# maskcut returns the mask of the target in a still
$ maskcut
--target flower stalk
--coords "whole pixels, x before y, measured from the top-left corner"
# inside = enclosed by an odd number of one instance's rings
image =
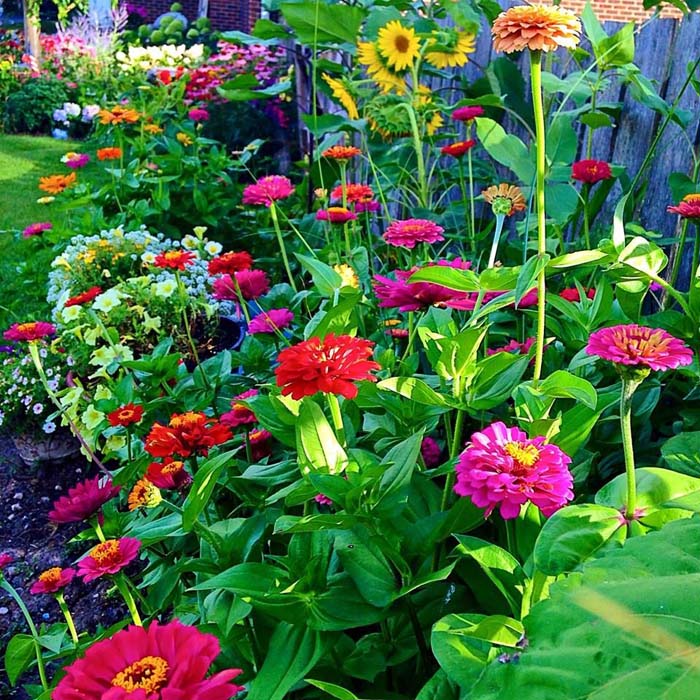
[[[72,615],[67,605],[63,595],[60,591],[55,594],[56,600],[64,616],[70,634],[73,642],[77,646],[79,642],[78,634],[74,622]]]
[[[634,519],[636,508],[636,484],[634,451],[631,422],[632,400],[634,394],[642,379],[623,376],[622,381],[620,407],[620,421],[626,476],[626,493],[625,516],[628,523]]]
[[[285,245],[277,213],[275,201],[271,201],[269,208],[271,218],[276,235],[281,254],[290,285],[295,293],[298,291],[293,278]]]

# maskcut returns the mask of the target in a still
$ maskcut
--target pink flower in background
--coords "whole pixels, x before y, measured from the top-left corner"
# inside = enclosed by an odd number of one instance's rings
[[[451,115],[452,119],[459,121],[469,122],[476,118],[484,115],[484,110],[481,106],[476,105],[472,106],[468,106],[460,107],[454,110]]]
[[[318,220],[327,221],[333,224],[344,224],[350,221],[357,219],[357,215],[344,207],[330,207],[327,209],[322,209],[316,212],[316,218]]]
[[[237,287],[240,291],[241,296],[246,300],[252,300],[256,299],[269,291],[270,287],[269,279],[264,271],[260,270],[241,270],[234,273],[233,278],[231,275],[225,274],[215,280],[212,285],[214,298],[221,300],[238,300]]]
[[[14,557],[6,552],[0,552],[0,571],[14,561]]]
[[[442,450],[437,442],[430,435],[423,438],[421,445],[421,453],[424,463],[427,468],[433,468],[437,466],[442,462],[441,458]]]
[[[274,309],[262,313],[252,319],[248,327],[249,334],[272,334],[289,326],[294,318],[293,312],[286,308]]]
[[[53,505],[53,510],[49,512],[49,520],[54,523],[66,523],[83,521],[98,513],[104,504],[116,496],[121,487],[115,486],[109,478],[101,482],[100,477],[97,476],[79,483],[68,490],[68,495],[60,497]]]
[[[693,360],[693,352],[685,343],[661,329],[642,326],[635,324],[629,324],[603,328],[591,334],[585,352],[620,365],[647,367],[653,370],[675,369],[680,366],[691,364]]]
[[[333,504],[332,500],[323,494],[319,493],[314,497],[314,501],[320,505],[325,505],[329,506]]]
[[[39,321],[37,322],[14,323],[8,330],[4,332],[4,339],[17,342],[26,341],[28,342],[45,339],[56,334],[56,327],[52,324],[48,322]]]
[[[68,152],[60,159],[66,166],[72,169],[80,169],[89,163],[91,159],[88,154],[73,152]]]
[[[270,455],[272,452],[272,441],[273,437],[271,433],[263,429],[248,432],[248,437],[253,461],[259,461]]]
[[[686,219],[700,220],[700,193],[690,193],[692,194],[685,195],[678,205],[666,207],[668,212],[677,214]]]
[[[581,298],[579,290],[577,287],[573,287],[562,290],[559,294],[559,296],[571,302],[580,302]],[[585,290],[586,297],[589,299],[593,299],[595,297],[596,289],[590,288]]]
[[[546,437],[528,438],[526,433],[517,428],[508,428],[501,422],[496,422],[480,432],[474,433],[466,450],[461,454],[456,468],[458,480],[453,490],[461,496],[469,497],[477,507],[484,508],[487,518],[497,506],[503,519],[516,519],[522,506],[529,501],[539,508],[545,516],[549,516],[573,498],[573,478],[568,468],[571,460],[558,446],[546,443]]]
[[[243,204],[250,205],[261,205],[269,207],[273,202],[287,198],[294,193],[294,187],[287,177],[276,175],[272,175],[261,178],[256,182],[245,187],[243,195]]]
[[[531,348],[536,342],[536,337],[528,337],[525,342],[521,343],[514,339],[502,347],[494,348],[487,348],[487,355],[493,355],[500,352],[505,352],[524,355],[528,354]]]
[[[610,179],[613,177],[610,166],[607,162],[590,159],[586,159],[577,162],[572,165],[572,178],[579,181],[589,184],[595,184],[600,181]]]
[[[38,222],[30,225],[26,227],[23,231],[23,237],[28,238],[40,235],[45,232],[51,230],[53,227],[50,222]]]
[[[201,108],[193,108],[188,111],[188,118],[196,122],[203,122],[209,120],[210,116],[209,112],[205,109]]]
[[[443,233],[444,229],[440,226],[429,220],[421,219],[409,219],[405,220],[397,220],[392,222],[384,233],[383,237],[386,242],[393,246],[413,249],[417,243],[426,243],[430,244],[444,240]]]
[[[257,423],[257,419],[253,411],[243,402],[260,394],[257,389],[250,389],[234,397],[231,401],[231,410],[221,415],[220,421],[232,428],[241,425]]]

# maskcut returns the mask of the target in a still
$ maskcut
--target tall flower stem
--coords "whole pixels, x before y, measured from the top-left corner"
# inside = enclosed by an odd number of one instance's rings
[[[487,269],[491,269],[495,266],[498,248],[503,229],[506,216],[500,213],[496,215],[496,222],[491,249],[487,266]],[[472,311],[472,318],[476,316],[482,305],[485,294],[485,290],[480,288],[474,308]]]
[[[269,207],[271,218],[276,234],[278,243],[282,257],[284,266],[291,286],[294,292],[296,293],[297,289],[293,278],[282,233],[279,222],[275,202],[271,202]]]
[[[583,227],[584,239],[586,250],[591,250],[590,231],[589,202],[590,194],[590,184],[584,183],[581,194],[583,202]]]
[[[38,631],[29,611],[14,587],[0,574],[0,587],[10,595],[19,607],[24,617],[31,634],[34,643],[35,653],[40,680],[42,687],[46,692],[48,685],[45,666],[41,650]]]
[[[536,195],[538,256],[543,257],[546,253],[546,223],[545,200],[546,146],[544,111],[542,92],[542,76],[541,51],[530,51],[530,60],[531,84],[536,132]],[[536,387],[541,377],[542,371],[545,335],[545,320],[546,286],[545,270],[543,266],[538,274],[537,281],[538,300],[535,362],[532,386]]]
[[[471,147],[467,153],[469,188],[470,195],[469,199],[470,213],[470,240],[472,248],[472,252],[476,252],[476,240],[475,217],[475,198],[474,185],[472,151]],[[471,136],[471,123],[468,128],[467,139],[470,140]]]
[[[462,159],[458,157],[458,167],[460,190],[463,201],[466,207],[468,197],[464,174],[464,169]],[[474,232],[473,228],[470,224],[470,219],[469,215],[465,213],[469,243],[469,250],[472,255],[475,254],[476,247],[475,246]]]
[[[347,210],[347,163],[341,160],[339,163],[341,183],[342,199],[342,207]],[[344,222],[343,227],[347,260],[350,261],[352,254],[352,248],[350,236],[349,222]]]
[[[343,420],[339,402],[337,396],[331,393],[327,393],[327,401],[329,406],[334,427],[338,441],[343,445],[345,445],[345,434]]]
[[[700,259],[700,222],[695,222],[695,234],[693,251],[690,274],[690,284],[692,289],[697,272],[698,266]]]
[[[626,498],[625,517],[630,522],[634,517],[636,506],[636,488],[635,463],[631,421],[632,399],[634,393],[642,380],[623,377],[622,382],[620,408],[620,422],[626,474]]]
[[[72,640],[76,646],[79,642],[78,634],[73,619],[64,597],[62,593],[58,592],[55,596],[57,602],[66,621]]]
[[[417,165],[417,172],[419,188],[419,202],[422,207],[428,208],[428,184],[422,142],[415,111],[412,105],[404,104],[409,118],[416,157]]]
[[[115,583],[120,593],[126,604],[133,621],[135,625],[142,627],[143,623],[139,613],[128,583],[124,574],[120,572],[114,578]]]

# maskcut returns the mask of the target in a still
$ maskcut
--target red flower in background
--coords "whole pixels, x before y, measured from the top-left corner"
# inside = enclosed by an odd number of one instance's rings
[[[110,424],[115,427],[117,426],[126,427],[140,422],[143,416],[144,412],[143,406],[130,403],[121,406],[107,415],[107,418]]]
[[[173,461],[157,462],[152,462],[149,466],[146,474],[146,478],[157,487],[161,489],[180,489],[191,483],[191,478],[182,461],[174,460]]]
[[[195,628],[175,620],[164,625],[154,621],[147,628],[131,626],[90,646],[83,656],[66,668],[66,674],[57,685],[51,696],[53,700],[228,700],[244,688],[230,682],[241,673],[241,669],[227,669],[207,677],[209,670],[220,651],[219,641],[213,635],[201,633]]]
[[[55,523],[66,523],[83,521],[98,513],[104,504],[113,498],[118,494],[121,487],[114,485],[109,477],[100,483],[100,477],[97,476],[79,483],[68,490],[68,495],[61,497],[53,503],[53,510],[49,512],[49,520]]]
[[[73,579],[76,573],[75,569],[69,568],[63,569],[59,567],[53,567],[40,574],[36,582],[30,587],[30,594],[42,594],[55,593],[66,587]]]
[[[64,308],[66,308],[91,302],[99,295],[103,292],[102,288],[98,286],[94,286],[84,292],[69,298],[64,304]]]
[[[250,269],[253,264],[253,258],[247,251],[236,252],[232,251],[223,254],[210,260],[208,264],[208,271],[210,275],[219,274],[233,274],[240,271]]]
[[[263,429],[260,429],[255,431],[251,431],[248,435],[249,442],[253,461],[259,461],[270,455],[272,451],[272,434]]]
[[[456,142],[442,147],[440,152],[444,155],[447,155],[459,158],[464,155],[476,145],[476,141],[470,138],[469,140]]]
[[[580,302],[581,298],[579,290],[577,287],[563,289],[559,294],[559,296],[571,302]],[[590,288],[585,290],[586,297],[589,299],[593,299],[596,293],[596,289]]]
[[[14,561],[14,557],[8,553],[4,552],[0,552],[0,571]]]
[[[153,264],[157,267],[167,269],[172,269],[182,271],[188,266],[192,264],[197,257],[193,252],[184,250],[171,250],[156,255]]]
[[[354,157],[362,154],[361,149],[351,146],[336,145],[327,149],[322,152],[322,156],[329,159],[345,161],[349,160]]]
[[[155,457],[171,457],[175,455],[182,457],[188,457],[192,455],[207,455],[210,448],[223,443],[231,439],[232,435],[229,427],[212,418],[207,417],[204,413],[188,412],[182,414],[176,414],[172,416],[167,426],[155,422],[145,441],[145,451]]]
[[[110,539],[93,547],[87,555],[78,562],[78,575],[87,583],[108,574],[113,575],[119,572],[137,557],[141,544],[139,540],[133,538]]]
[[[612,178],[612,172],[610,166],[607,162],[590,159],[575,162],[572,167],[572,178],[579,181],[590,184],[594,184],[600,181]]]
[[[275,370],[277,384],[281,387],[283,395],[291,395],[294,400],[313,395],[318,392],[338,394],[348,399],[355,398],[358,392],[356,381],[377,381],[371,372],[380,368],[378,364],[370,359],[374,345],[371,341],[345,335],[337,336],[330,334],[323,338],[313,337],[296,345],[283,349],[278,356],[279,365]]]
[[[97,150],[96,154],[99,161],[118,160],[122,157],[123,153],[122,149],[118,147],[106,147]]]

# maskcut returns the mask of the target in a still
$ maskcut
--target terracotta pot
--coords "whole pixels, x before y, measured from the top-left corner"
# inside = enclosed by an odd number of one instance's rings
[[[22,461],[28,466],[35,466],[42,462],[51,462],[63,460],[78,453],[80,449],[80,444],[70,431],[63,429],[59,429],[54,433],[47,435],[24,434],[12,436],[12,440]]]

